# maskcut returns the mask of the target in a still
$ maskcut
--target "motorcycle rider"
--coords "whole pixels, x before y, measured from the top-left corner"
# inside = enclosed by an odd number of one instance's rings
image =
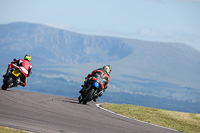
[[[94,96],[93,101],[97,102],[96,101],[97,98],[102,96],[102,95],[105,90],[106,88],[107,90],[107,84],[108,86],[110,72],[112,71],[112,67],[109,65],[107,65],[102,68],[97,69],[92,72],[93,73],[88,74],[88,76],[84,79],[86,79],[84,83],[84,85],[82,85],[82,89],[78,92],[81,93],[84,91],[84,86],[86,87],[88,86],[88,82],[87,82],[89,78],[95,76],[97,74],[99,74],[102,80],[102,82],[100,82],[100,87],[101,85],[102,90],[98,92],[98,95]]]
[[[26,86],[26,78],[30,76],[32,68],[32,64],[29,62],[33,59],[32,58],[30,54],[26,54],[24,57],[24,59],[18,59],[20,60],[13,59],[15,60],[11,62],[8,66],[8,67],[7,71],[5,75],[3,75],[4,78],[8,76],[7,75],[12,67],[16,67],[14,68],[20,67],[21,69],[22,75],[23,75],[21,79],[23,81],[19,84],[24,87]]]

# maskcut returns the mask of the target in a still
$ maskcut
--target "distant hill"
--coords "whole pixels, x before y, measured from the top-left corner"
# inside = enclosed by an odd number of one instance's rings
[[[69,89],[67,93],[74,96],[77,96],[78,90],[85,76],[92,71],[92,70],[107,64],[111,64],[113,68],[111,75],[108,92],[111,93],[125,93],[137,95],[169,99],[174,100],[191,102],[195,103],[200,101],[199,97],[200,93],[200,51],[197,50],[185,44],[179,43],[173,43],[153,42],[131,39],[102,36],[94,36],[81,34],[38,24],[19,22],[0,25],[0,74],[4,73],[8,63],[14,58],[22,58],[26,53],[30,53],[33,58],[32,62],[33,66],[33,73],[30,79],[31,84],[27,88],[51,93],[51,90],[45,90],[46,86],[55,90],[54,93],[62,91],[57,87],[64,89],[76,88],[72,95]],[[55,83],[52,82],[54,79]]]
[[[61,63],[65,64],[78,63],[101,62],[112,60],[117,60],[125,57],[132,53],[132,47],[127,45],[120,39],[114,39],[110,37],[91,36],[78,34],[76,33],[58,29],[42,25],[37,24],[23,23],[12,23],[7,25],[0,25],[0,33],[1,41],[0,45],[2,50],[5,50],[23,52],[27,51],[32,53],[36,57],[39,59],[43,59],[46,60],[42,63]]]

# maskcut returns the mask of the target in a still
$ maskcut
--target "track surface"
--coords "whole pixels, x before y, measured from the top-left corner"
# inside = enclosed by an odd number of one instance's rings
[[[77,99],[72,98],[31,92],[12,89],[5,91],[0,89],[0,126],[6,126],[14,128],[36,132],[53,133],[174,133],[178,133],[175,131],[155,126],[136,121],[132,119],[128,119],[108,112],[103,110],[96,107],[94,102],[90,102],[86,105],[79,104]]]

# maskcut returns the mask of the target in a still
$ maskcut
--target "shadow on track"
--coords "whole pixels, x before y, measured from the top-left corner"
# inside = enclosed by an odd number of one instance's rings
[[[72,100],[60,100],[63,102],[72,103],[78,104],[80,103],[76,100],[70,101]]]

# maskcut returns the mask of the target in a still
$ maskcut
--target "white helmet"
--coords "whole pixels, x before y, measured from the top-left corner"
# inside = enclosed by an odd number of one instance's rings
[[[112,70],[112,67],[109,65],[107,65],[102,68],[105,69],[105,70],[109,75]]]

